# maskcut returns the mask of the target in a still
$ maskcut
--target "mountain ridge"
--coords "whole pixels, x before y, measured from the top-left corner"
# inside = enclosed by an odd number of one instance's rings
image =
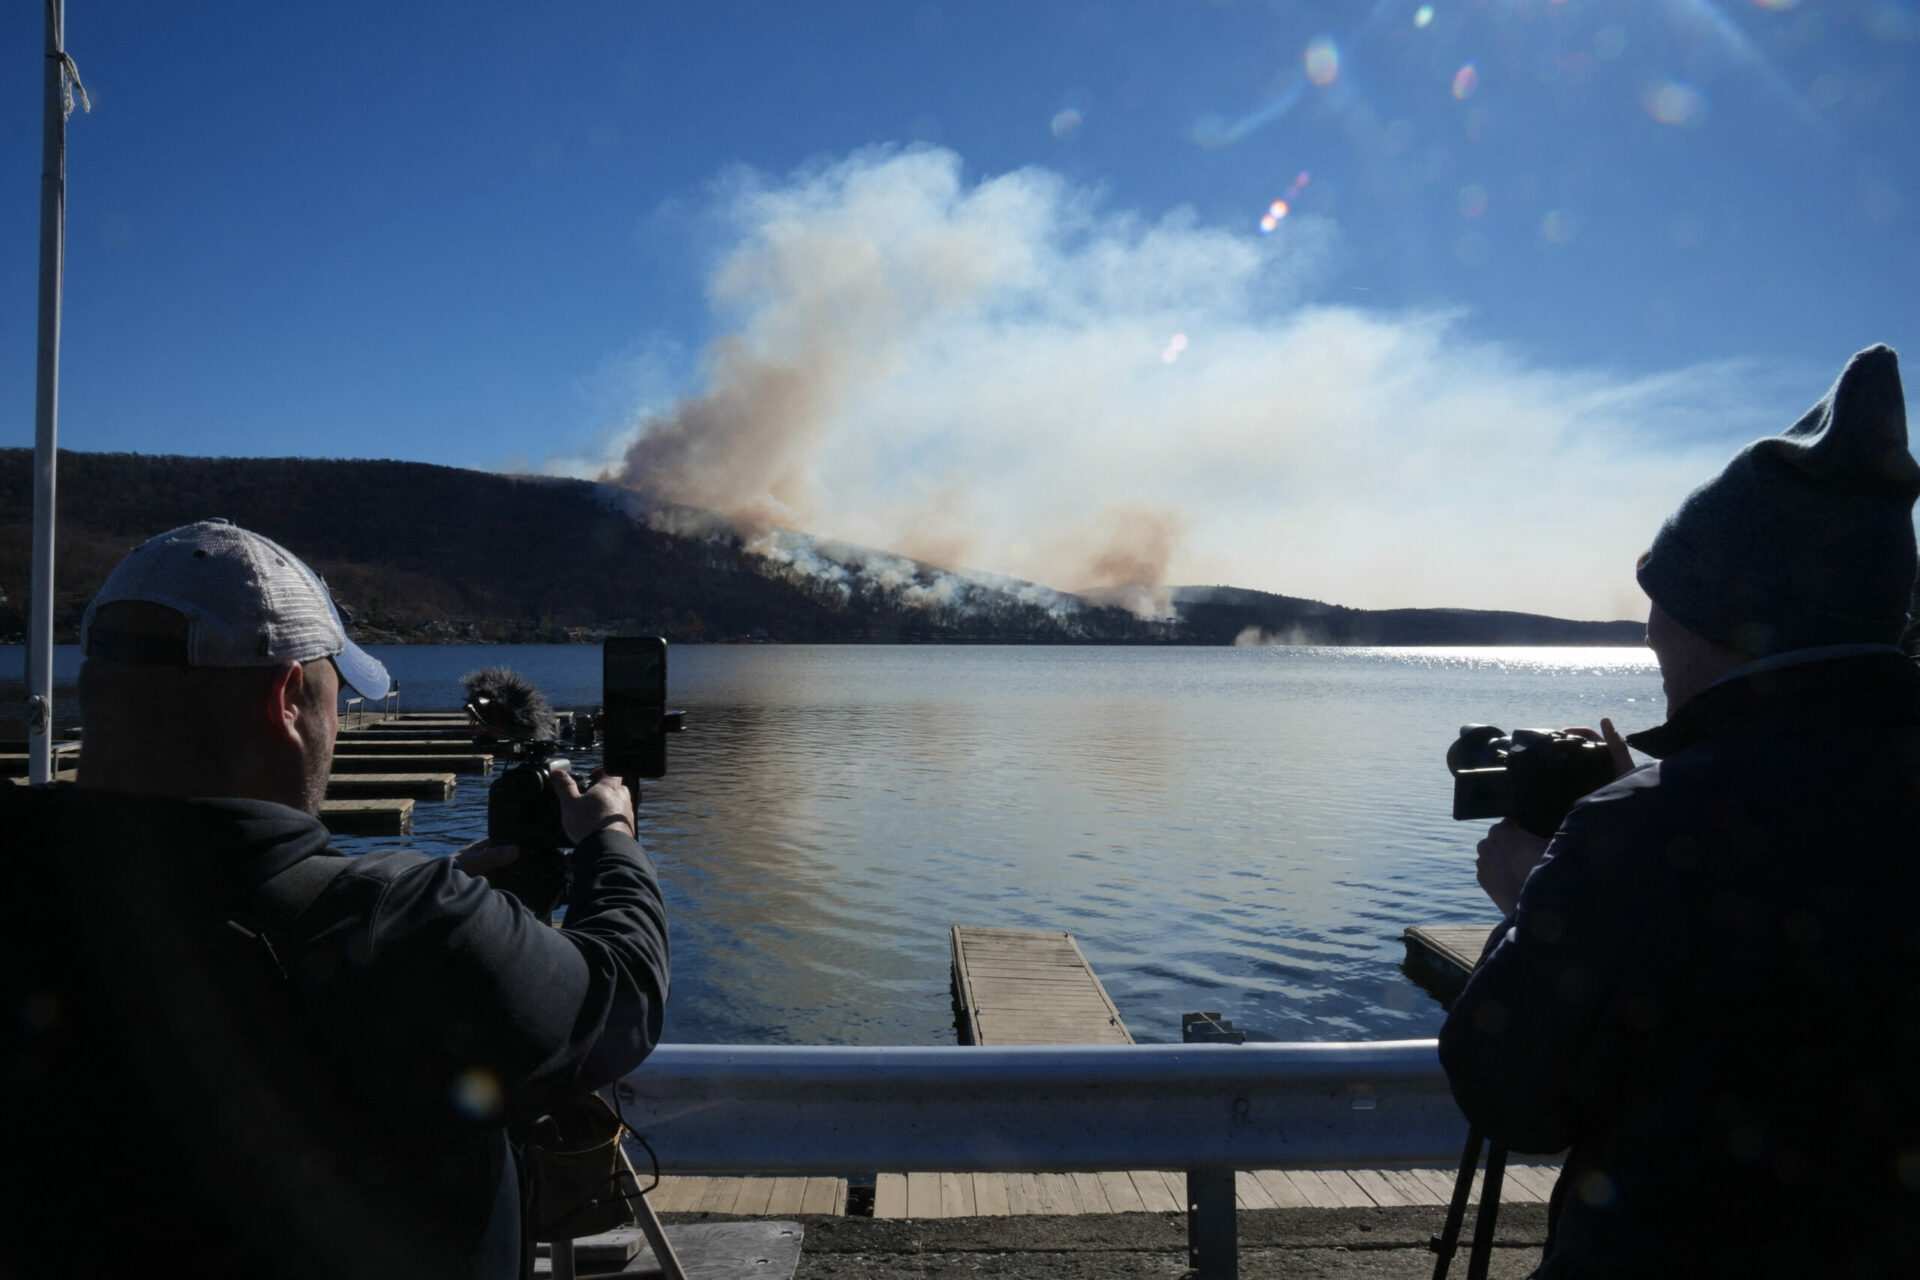
[[[61,451],[55,628],[62,641],[74,640],[85,604],[124,552],[154,533],[206,516],[222,515],[286,544],[327,578],[357,638],[367,642],[571,641],[624,632],[658,633],[673,641],[1223,644],[1641,644],[1639,622],[1587,622],[1503,611],[1444,609],[1365,610],[1235,586],[1164,588],[1172,618],[1141,618],[1120,607],[1000,575],[960,573],[889,553],[781,531],[749,541],[710,515],[683,512],[674,522],[655,519],[624,490],[566,478],[508,476],[416,462],[291,458],[221,458]],[[16,640],[24,629],[31,533],[31,450],[0,448],[0,639]]]

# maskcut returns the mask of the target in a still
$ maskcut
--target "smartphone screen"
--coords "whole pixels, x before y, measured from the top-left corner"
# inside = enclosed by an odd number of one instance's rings
[[[660,778],[666,773],[666,750],[662,719],[666,705],[667,643],[660,637],[608,637],[603,643],[603,680],[605,719],[605,763],[609,771],[622,776]]]

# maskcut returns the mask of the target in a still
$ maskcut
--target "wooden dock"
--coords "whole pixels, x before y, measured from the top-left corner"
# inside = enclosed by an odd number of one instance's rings
[[[1477,962],[1496,923],[1461,925],[1452,924],[1413,926],[1406,929],[1403,936],[1406,949],[1405,967],[1408,975],[1448,1006],[1460,993]]]
[[[334,754],[331,768],[333,774],[369,773],[401,773],[420,772],[466,774],[486,774],[492,770],[493,756],[489,754],[422,754],[350,752]]]
[[[1070,933],[954,925],[951,930],[953,986],[961,1043],[985,1045],[1048,1044],[1131,1044],[1135,1042],[1106,991]]]
[[[468,754],[479,750],[465,740],[372,737],[337,740],[335,747],[335,756],[380,755],[425,755]]]
[[[420,773],[335,774],[328,779],[327,794],[328,799],[391,799],[408,798],[417,800],[446,801],[452,797],[456,783],[456,775],[452,773]]]
[[[339,835],[411,835],[414,799],[329,799],[322,802],[319,818],[331,833]]]
[[[954,984],[958,1032],[964,1044],[1134,1043],[1120,1014],[1070,934],[957,926],[952,929]],[[1068,1174],[995,1173],[883,1173],[876,1178],[874,1217],[897,1219],[1183,1212],[1186,1192],[1184,1171],[1151,1170]],[[1245,1170],[1236,1175],[1237,1204],[1240,1210],[1444,1206],[1451,1200],[1454,1169],[1435,1168],[1379,1170]],[[1545,1203],[1558,1171],[1550,1166],[1509,1164],[1504,1202]],[[1470,946],[1469,967],[1489,929],[1479,926]]]

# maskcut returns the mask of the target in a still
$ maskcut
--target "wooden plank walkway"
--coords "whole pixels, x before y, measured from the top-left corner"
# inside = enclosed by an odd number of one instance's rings
[[[1446,1004],[1450,1004],[1463,988],[1478,960],[1496,922],[1467,925],[1423,925],[1406,928],[1403,937],[1406,949],[1406,970],[1410,976]]]
[[[951,930],[953,981],[961,1042],[985,1045],[1048,1044],[1130,1044],[1135,1043],[1112,1001],[1070,933],[954,925]]]
[[[663,1176],[657,1189],[647,1197],[657,1213],[712,1214],[760,1217],[790,1217],[796,1215],[846,1216],[849,1184],[846,1179],[825,1177],[729,1177]]]
[[[916,1173],[881,1176],[876,1187],[874,1217],[895,1219],[1184,1212],[1185,1174],[1174,1170],[1057,1174]],[[1384,1170],[1245,1170],[1236,1175],[1237,1208],[1247,1211],[1298,1208],[1441,1207],[1450,1202],[1455,1171],[1449,1168]],[[1546,1203],[1559,1170],[1554,1166],[1509,1164],[1502,1203]],[[1480,1180],[1477,1176],[1471,1202],[1478,1203]]]
[[[414,799],[372,799],[350,800],[329,799],[322,802],[319,818],[331,833],[343,835],[407,835],[411,833]]]

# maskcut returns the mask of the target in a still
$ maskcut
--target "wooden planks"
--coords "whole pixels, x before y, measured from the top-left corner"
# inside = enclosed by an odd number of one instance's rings
[[[328,778],[327,799],[406,799],[442,801],[451,799],[457,778],[451,773],[380,773],[335,775]]]
[[[963,1042],[974,1044],[1134,1044],[1113,1002],[1070,933],[954,925],[951,930],[953,984]]]
[[[844,1179],[824,1177],[760,1177],[734,1178],[687,1176],[663,1176],[658,1187],[647,1198],[657,1213],[710,1214],[782,1218],[804,1215],[846,1216],[848,1182]]]
[[[1175,1171],[1132,1171],[1123,1173],[1024,1174],[946,1173],[881,1174],[877,1180],[873,1214],[878,1218],[1002,1217],[1184,1212],[1185,1175]],[[1442,1207],[1451,1200],[1453,1169],[1409,1170],[1246,1170],[1236,1174],[1236,1202],[1241,1211],[1317,1208]],[[1502,1203],[1546,1203],[1559,1169],[1542,1165],[1509,1165]],[[1472,1203],[1479,1200],[1477,1179]]]
[[[1410,975],[1445,1003],[1449,1003],[1459,994],[1476,964],[1495,925],[1489,923],[1469,925],[1423,925],[1406,928],[1403,937],[1406,949],[1406,968]]]
[[[342,738],[335,743],[335,758],[345,755],[427,755],[458,754],[478,750],[466,741],[458,742],[444,738],[418,738],[410,736],[386,737],[375,736],[364,738]]]
[[[332,774],[396,773],[425,772],[463,774],[485,774],[491,771],[494,756],[487,754],[379,754],[354,752],[334,754],[331,767]]]
[[[471,726],[445,725],[414,725],[410,724],[355,728],[343,727],[338,731],[337,740],[341,742],[375,742],[400,739],[451,741],[471,741],[474,735]]]
[[[322,802],[319,818],[331,833],[343,835],[406,835],[411,833],[412,815],[415,802],[411,799],[383,799],[339,800],[329,799]]]

